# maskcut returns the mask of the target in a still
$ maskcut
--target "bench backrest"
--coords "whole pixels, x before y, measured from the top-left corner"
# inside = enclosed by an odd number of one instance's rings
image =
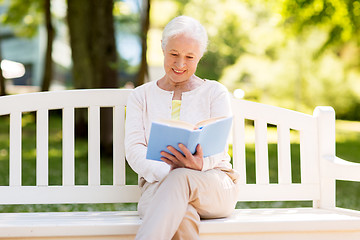
[[[131,90],[117,89],[75,90],[35,93],[2,97],[0,99],[0,115],[10,115],[9,176],[9,186],[0,186],[0,204],[74,203],[101,203],[124,202],[137,202],[140,195],[137,185],[125,185],[125,174],[124,133],[125,109],[127,98]],[[240,201],[320,200],[317,117],[285,109],[243,100],[234,99],[232,103],[234,118],[232,139],[233,143],[233,165],[241,174],[240,184],[241,190]],[[88,185],[76,185],[74,178],[75,174],[74,161],[74,112],[76,108],[88,108]],[[48,136],[49,110],[62,109],[62,147],[62,172],[62,186],[48,186]],[[22,158],[21,154],[22,144],[22,116],[23,112],[36,112],[36,186],[22,186]],[[113,185],[101,185],[100,180],[100,111],[102,107],[113,108]],[[256,183],[247,183],[247,166],[245,152],[247,144],[246,119],[250,119],[254,124],[255,160]],[[267,130],[270,124],[277,129],[277,141],[278,181],[272,183],[269,179],[269,168]],[[290,134],[292,128],[300,134],[300,160],[301,182],[293,183],[292,176]]]
[[[0,115],[10,115],[9,176],[9,186],[0,186],[0,204],[30,204],[53,203],[102,203],[125,202],[136,202],[139,197],[139,191],[137,186],[125,185],[124,125],[125,119],[125,108],[128,96],[131,90],[107,89],[99,90],[77,90],[53,92],[46,92],[0,97]],[[62,186],[49,186],[48,181],[49,177],[48,170],[48,136],[49,110],[62,109]],[[36,112],[36,186],[22,186],[22,116],[24,112]],[[100,107],[113,108],[113,147],[113,185],[100,185]],[[75,108],[88,108],[88,185],[75,185],[75,133]]]
[[[319,173],[317,117],[286,109],[238,99],[234,99],[232,104],[234,117],[233,142],[233,148],[234,168],[240,171],[241,192],[239,201],[278,201],[305,200],[315,201],[320,200]],[[246,138],[248,134],[245,127],[247,119],[253,121],[254,128],[255,158],[255,168],[256,184],[247,184],[246,143]],[[277,148],[277,180],[270,183],[270,176],[268,142],[268,130],[272,127],[272,134],[276,134],[274,141]],[[300,181],[294,182],[292,174],[295,167],[292,158],[291,135],[294,131],[299,139],[299,157]]]

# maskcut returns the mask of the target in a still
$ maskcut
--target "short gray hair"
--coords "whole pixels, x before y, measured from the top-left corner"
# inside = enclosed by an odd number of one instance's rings
[[[178,16],[170,21],[165,27],[163,31],[162,38],[162,49],[165,50],[165,48],[170,38],[181,34],[185,34],[189,37],[199,42],[201,54],[203,55],[205,52],[207,47],[208,41],[208,37],[207,33],[205,29],[198,20],[195,19],[187,16]]]

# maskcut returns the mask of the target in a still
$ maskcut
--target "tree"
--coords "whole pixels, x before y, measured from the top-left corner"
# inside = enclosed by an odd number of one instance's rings
[[[334,47],[338,50],[351,41],[354,41],[360,48],[360,0],[317,0],[319,1],[307,0],[298,1],[290,0],[285,0],[282,4],[280,13],[281,13],[284,19],[284,26],[296,35],[307,33],[309,29],[318,28],[328,33],[327,39],[319,50],[317,56],[321,54],[326,49],[329,47]]]
[[[52,56],[53,42],[55,34],[55,32],[52,24],[51,11],[51,0],[44,0],[43,5],[44,3],[44,14],[45,24],[47,32],[47,44],[45,56],[45,62],[43,76],[41,89],[43,90],[41,91],[48,91],[50,87],[51,82],[53,73],[53,65]]]
[[[360,120],[360,115],[358,109],[360,109],[360,95],[354,90],[357,85],[349,85],[349,79],[350,73],[359,72],[360,68],[360,0],[354,0],[299,0],[295,1],[291,0],[285,0],[279,8],[283,19],[283,24],[288,31],[294,36],[305,38],[315,31],[326,32],[326,38],[313,56],[316,60],[327,52],[331,51],[335,53],[344,65],[343,74],[340,85],[333,86],[336,94],[331,95],[332,88],[328,87],[333,85],[334,81],[325,80],[326,85],[328,90],[324,91],[324,98],[328,98],[330,105],[338,105],[336,109],[338,117],[345,119]],[[336,100],[341,101],[339,100],[348,99],[346,106],[343,104],[335,104]],[[340,89],[343,88],[348,85],[347,89],[340,94]]]
[[[3,76],[1,65],[2,59],[1,44],[1,37],[0,40],[0,96],[2,96],[6,95],[5,82],[5,80]]]
[[[117,79],[117,71],[115,67],[117,60],[117,54],[115,41],[113,15],[112,13],[113,7],[113,0],[104,0],[100,1],[96,0],[77,0],[75,1],[68,1],[68,23],[70,35],[70,43],[72,51],[73,67],[73,81],[75,88],[110,88],[118,86]]]
[[[114,88],[118,86],[117,71],[115,67],[117,62],[117,55],[114,32],[113,7],[113,0],[68,0],[68,8],[67,17],[70,36],[70,43],[72,51],[73,69],[73,81],[74,87],[78,89],[99,88]],[[104,153],[110,153],[112,150],[112,113],[110,109],[102,109],[101,116],[101,143]],[[80,113],[76,115],[76,132],[77,136],[84,136],[87,134],[86,113]]]
[[[146,77],[148,77],[148,73],[147,54],[147,35],[149,30],[150,24],[150,5],[151,0],[143,0],[142,3],[143,9],[141,15],[141,32],[140,30],[141,46],[142,52],[141,57],[141,61],[137,79],[134,85],[139,86],[146,82]]]

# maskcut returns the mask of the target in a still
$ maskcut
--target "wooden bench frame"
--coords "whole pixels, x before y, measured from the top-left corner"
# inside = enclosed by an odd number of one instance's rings
[[[335,180],[360,181],[360,164],[350,163],[335,156],[335,111],[330,107],[316,107],[313,116],[273,106],[243,100],[233,99],[232,105],[234,116],[232,136],[233,146],[233,166],[241,173],[239,201],[313,201],[313,208],[251,209],[237,209],[231,217],[222,219],[202,220],[200,230],[202,239],[341,239],[360,239],[360,212],[346,209],[340,209],[335,206]],[[124,124],[126,100],[132,90],[116,89],[72,90],[24,94],[0,97],[0,115],[10,115],[9,186],[0,186],[0,204],[122,203],[139,201],[140,193],[138,186],[125,184]],[[69,212],[47,213],[0,213],[0,239],[133,239],[141,222],[136,211],[116,211],[112,212]],[[48,186],[48,140],[49,110],[62,109],[63,117],[63,183],[59,186]],[[22,112],[36,112],[36,186],[21,186]],[[74,113],[76,108],[88,108],[89,131],[88,136],[88,185],[75,185],[74,150]],[[100,107],[112,107],[114,120],[113,185],[100,185]],[[255,128],[256,184],[246,183],[245,129],[245,119],[253,120]],[[267,131],[268,124],[276,125],[278,137],[278,183],[269,183],[269,173]],[[299,131],[300,139],[301,183],[293,183],[291,173],[290,128]]]

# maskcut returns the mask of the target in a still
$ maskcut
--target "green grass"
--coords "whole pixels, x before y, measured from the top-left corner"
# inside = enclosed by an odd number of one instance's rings
[[[341,121],[337,121],[336,126],[337,127],[336,134],[336,150],[337,156],[346,160],[353,162],[360,163],[360,122]],[[358,210],[360,210],[360,182],[337,181],[336,185],[337,189],[336,197],[337,201],[337,206],[342,207]]]
[[[23,136],[22,149],[23,163],[23,185],[27,185],[31,186],[35,185],[36,178],[35,165],[36,154],[35,147],[36,141],[35,114],[31,113],[23,115],[23,127],[22,132]],[[50,175],[49,180],[49,185],[61,185],[62,179],[62,147],[61,116],[56,112],[51,111],[49,125],[49,171]],[[67,204],[45,205],[6,205],[0,206],[0,212],[28,212],[51,211],[63,211],[132,210],[136,210],[136,204],[128,204],[120,203],[118,204]],[[360,122],[337,121],[337,142],[336,144],[338,156],[347,160],[360,163]],[[0,186],[4,186],[9,185],[8,179],[9,175],[9,144],[8,140],[9,136],[9,118],[3,115],[0,119]],[[360,183],[355,182],[337,181],[337,206],[360,210]],[[87,184],[87,141],[83,139],[76,139],[75,144],[75,169],[76,173],[75,180],[76,184]],[[274,140],[276,136],[276,128],[270,128],[268,132],[269,146],[268,144],[269,153],[270,183],[277,183],[278,174],[277,169],[277,146]],[[250,143],[253,135],[253,128],[249,125],[246,130],[246,134],[249,138],[246,146],[247,172],[247,183],[255,183],[255,152],[254,145]],[[277,207],[289,207],[312,206],[312,202],[239,202],[236,208]],[[300,182],[299,143],[299,137],[297,131],[292,131],[292,143],[291,147],[292,159],[292,174],[294,183]],[[101,184],[112,184],[112,159],[103,156],[101,162]],[[136,184],[138,178],[127,165],[127,184]]]

